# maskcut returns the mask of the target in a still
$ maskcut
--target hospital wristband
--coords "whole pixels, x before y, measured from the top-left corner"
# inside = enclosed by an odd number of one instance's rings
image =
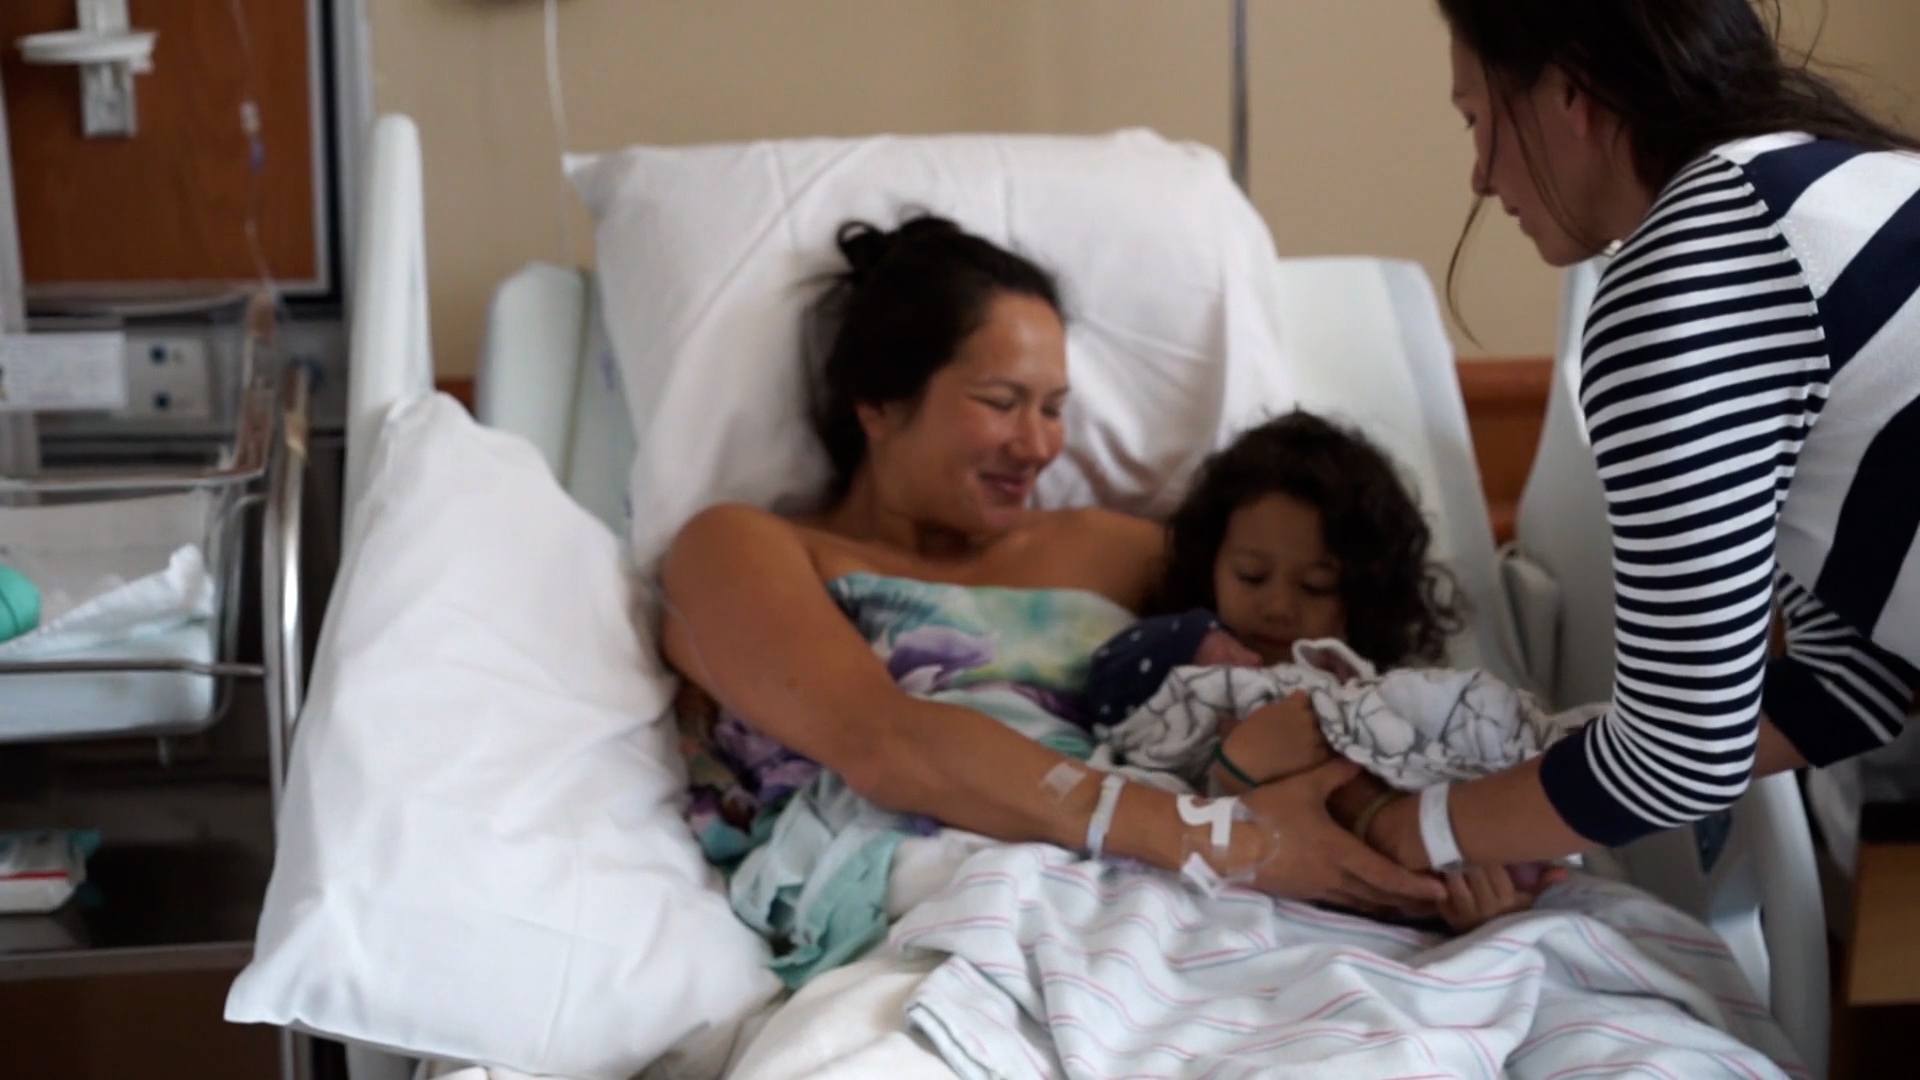
[[[1451,785],[1443,783],[1424,789],[1419,796],[1418,827],[1431,869],[1438,871],[1448,871],[1460,868],[1464,862],[1449,818],[1448,799]]]
[[[1090,858],[1098,860],[1102,856],[1107,835],[1116,813],[1119,797],[1126,781],[1121,774],[1108,774],[1102,782],[1098,800],[1088,823],[1085,843]]]

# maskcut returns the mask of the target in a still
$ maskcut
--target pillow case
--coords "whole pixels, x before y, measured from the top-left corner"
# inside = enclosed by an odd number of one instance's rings
[[[646,635],[636,627],[626,555],[614,535],[564,494],[531,443],[477,426],[453,400],[437,395],[398,406],[384,424],[329,607],[277,822],[278,849],[252,961],[232,986],[227,1019],[276,1024],[405,1052],[581,1078],[626,1077],[683,1039],[735,1024],[776,992],[763,941],[737,921],[678,813],[684,784],[665,713],[672,688]]]
[[[1064,455],[1041,479],[1035,502],[1047,508],[1095,504],[1161,517],[1177,503],[1191,467],[1235,432],[1292,402],[1291,384],[1267,300],[1275,258],[1271,237],[1213,150],[1136,130],[1101,136],[967,135],[796,140],[670,148],[641,146],[567,160],[570,174],[594,218],[600,311],[620,369],[638,445],[630,483],[634,556],[647,565],[690,516],[713,502],[742,501],[777,509],[795,509],[823,491],[829,466],[806,421],[807,385],[801,349],[803,315],[826,275],[845,266],[832,242],[839,224],[857,218],[888,227],[922,209],[950,217],[969,230],[1034,259],[1059,277],[1068,323],[1071,398]]]

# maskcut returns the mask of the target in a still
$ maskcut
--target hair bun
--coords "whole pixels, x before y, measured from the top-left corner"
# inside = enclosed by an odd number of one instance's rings
[[[865,221],[856,220],[843,223],[835,234],[836,245],[848,262],[851,279],[856,282],[864,280],[873,269],[900,249],[934,237],[963,235],[958,225],[948,219],[923,212],[904,221],[890,232]]]
[[[876,265],[883,260],[890,246],[890,237],[888,233],[864,221],[850,221],[843,224],[836,232],[836,245],[846,260],[854,278],[862,278]]]

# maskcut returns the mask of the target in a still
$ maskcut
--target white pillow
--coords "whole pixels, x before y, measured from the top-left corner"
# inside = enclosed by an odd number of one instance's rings
[[[733,1024],[776,992],[763,941],[737,921],[677,813],[684,783],[663,714],[671,687],[649,642],[630,619],[631,584],[617,539],[559,489],[537,451],[523,439],[478,427],[455,402],[440,395],[401,406],[385,421],[329,609],[278,822],[278,851],[252,962],[230,990],[227,1020],[278,1024],[411,1053],[584,1078],[628,1076],[689,1034]]]
[[[820,275],[844,267],[832,240],[840,223],[857,218],[890,227],[912,210],[930,210],[1034,259],[1059,277],[1068,314],[1072,397],[1065,455],[1042,479],[1036,501],[1043,506],[1094,504],[1161,516],[1177,504],[1192,465],[1232,434],[1293,401],[1267,302],[1274,257],[1270,235],[1212,150],[1138,131],[1094,137],[972,135],[765,142],[676,148],[644,147],[569,159],[569,172],[596,221],[597,278],[607,330],[619,362],[639,446],[631,480],[634,556],[645,566],[688,517],[711,502],[737,500],[778,507],[817,497],[827,476],[827,460],[808,427],[801,341],[803,311],[818,292]]]

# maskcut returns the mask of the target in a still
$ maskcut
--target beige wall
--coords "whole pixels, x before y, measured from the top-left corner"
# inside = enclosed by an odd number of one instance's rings
[[[1093,131],[1137,125],[1226,148],[1228,0],[560,0],[560,43],[572,149],[813,134],[968,130]],[[1468,203],[1469,144],[1447,102],[1446,34],[1427,0],[1252,0],[1252,192],[1283,253],[1369,253],[1418,259],[1440,282]],[[586,259],[588,227],[559,176],[544,81],[539,0],[369,0],[378,109],[411,113],[423,129],[436,357],[443,375],[471,372],[491,286],[527,259]],[[1485,352],[1500,356],[1550,352],[1558,280],[1503,218],[1476,236],[1463,280],[1463,307]],[[1875,103],[1920,122],[1920,5],[1907,0],[1832,0],[1821,55],[1857,66]],[[1791,29],[1802,40],[1820,0],[1789,0]]]

